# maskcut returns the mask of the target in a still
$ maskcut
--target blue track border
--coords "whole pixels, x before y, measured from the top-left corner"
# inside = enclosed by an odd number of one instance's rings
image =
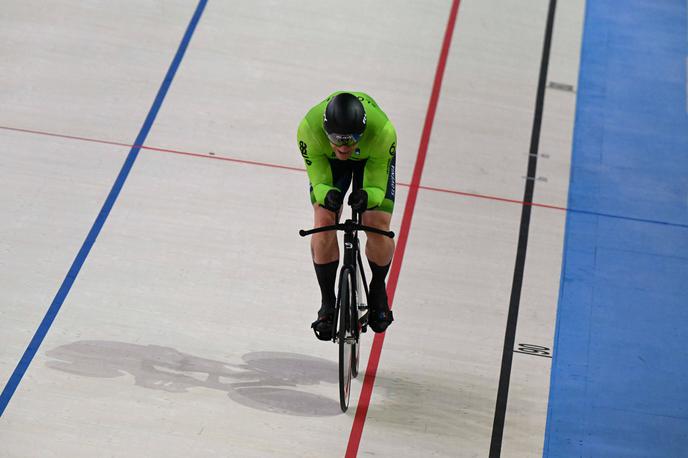
[[[111,211],[147,137],[184,56],[197,25],[207,4],[207,0],[200,0],[192,17],[170,66],[159,89],[152,105],[131,149],[97,217],[50,306],[38,328],[0,395],[0,417],[3,415],[11,399],[62,306],[70,290]]]
[[[566,223],[543,456],[665,457],[685,456],[688,445],[688,397],[685,390],[685,376],[688,371],[688,342],[686,298],[688,294],[688,215],[685,198],[688,193],[688,114],[686,109],[687,9],[686,0],[626,0],[600,0],[586,3]]]

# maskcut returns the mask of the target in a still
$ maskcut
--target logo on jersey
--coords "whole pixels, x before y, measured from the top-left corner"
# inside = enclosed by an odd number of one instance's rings
[[[307,145],[304,141],[299,141],[299,147],[301,154],[305,161],[306,165],[311,166],[312,162],[309,158],[307,149]]]
[[[388,187],[388,192],[392,200],[394,199],[395,193],[396,184],[395,177],[395,164],[391,164],[390,171]]]

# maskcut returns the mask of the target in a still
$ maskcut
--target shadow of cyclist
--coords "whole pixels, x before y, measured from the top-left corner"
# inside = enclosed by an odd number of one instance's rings
[[[53,359],[45,363],[50,368],[82,376],[112,378],[131,374],[137,386],[174,393],[185,393],[191,388],[201,387],[226,392],[231,399],[246,406],[276,413],[303,416],[327,416],[341,414],[337,400],[306,391],[302,388],[323,383],[337,384],[337,365],[333,362],[312,356],[282,352],[251,352],[242,357],[243,363],[233,364],[204,358],[180,352],[170,347],[154,345],[142,345],[111,341],[78,341],[47,351],[47,356]]]

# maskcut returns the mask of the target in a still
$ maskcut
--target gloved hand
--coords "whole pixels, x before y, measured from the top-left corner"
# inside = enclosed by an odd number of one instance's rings
[[[350,194],[348,200],[348,204],[357,212],[362,213],[367,210],[368,198],[367,192],[362,189],[357,189]]]
[[[343,198],[342,193],[335,189],[331,189],[325,196],[324,203],[323,207],[333,212],[337,213],[341,207],[343,202]]]

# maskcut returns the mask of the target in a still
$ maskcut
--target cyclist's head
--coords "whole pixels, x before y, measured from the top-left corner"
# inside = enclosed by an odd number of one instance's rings
[[[363,105],[357,97],[349,93],[339,93],[328,102],[324,115],[323,126],[330,142],[336,146],[357,144],[366,127],[366,114]]]

